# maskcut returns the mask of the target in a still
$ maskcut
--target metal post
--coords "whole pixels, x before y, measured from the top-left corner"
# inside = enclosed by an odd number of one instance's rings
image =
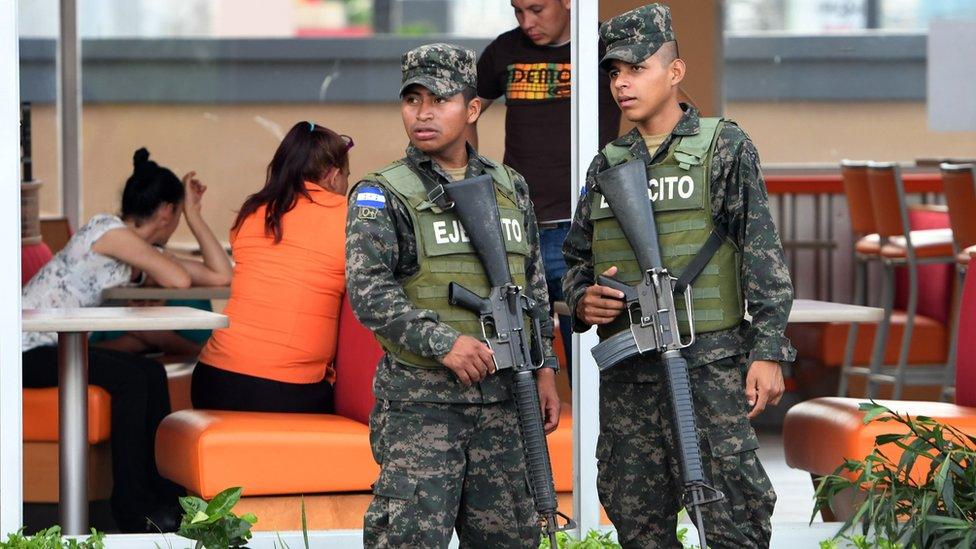
[[[598,132],[592,130],[598,127],[598,14],[599,2],[590,0],[574,0],[571,8],[572,24],[571,52],[572,74],[572,116],[572,184],[571,193],[574,212],[580,187],[584,184],[585,170],[598,149]],[[590,353],[591,348],[597,341],[595,330],[573,337],[573,438],[574,496],[573,513],[582,533],[599,527],[600,509],[596,491],[596,443],[599,427],[598,389],[599,385],[598,371]]]
[[[21,253],[20,199],[19,195],[20,163],[18,156],[19,124],[19,46],[17,26],[17,2],[0,2],[0,184],[0,257],[4,258],[7,267],[0,270],[0,333],[0,363],[2,370],[0,377],[0,537],[6,540],[6,534],[17,531],[22,525],[22,431],[21,274],[19,268]]]
[[[59,155],[59,167],[62,195],[62,213],[68,219],[71,226],[77,229],[80,225],[82,207],[81,182],[82,135],[81,108],[82,103],[81,90],[81,45],[78,31],[77,0],[60,0],[60,29],[57,60],[58,70],[58,113],[60,142]]]
[[[88,401],[87,389],[88,379],[88,351],[87,334],[83,332],[59,332],[58,352],[59,360],[59,517],[64,533],[68,535],[80,535],[88,532]]]
[[[866,28],[871,29],[877,29],[881,27],[881,21],[882,9],[880,0],[867,0],[865,5],[866,15]]]

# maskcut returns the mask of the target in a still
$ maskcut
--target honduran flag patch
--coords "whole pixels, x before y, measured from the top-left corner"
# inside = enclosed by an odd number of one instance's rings
[[[356,199],[356,206],[363,207],[369,207],[379,209],[385,208],[386,200],[383,190],[377,187],[363,187],[357,192]]]

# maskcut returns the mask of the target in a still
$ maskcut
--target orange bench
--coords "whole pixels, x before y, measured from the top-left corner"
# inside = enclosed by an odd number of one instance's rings
[[[59,456],[58,388],[23,389],[23,479],[24,501],[31,503],[57,503],[59,498]],[[111,456],[109,444],[110,432],[110,396],[103,388],[89,385],[88,390],[89,491],[89,500],[109,499],[112,487]]]
[[[288,530],[301,528],[299,495],[304,494],[309,529],[361,528],[363,513],[371,498],[370,490],[380,471],[372,457],[369,442],[368,416],[374,401],[371,388],[375,366],[382,352],[371,333],[356,320],[345,298],[340,318],[336,361],[337,383],[335,388],[336,414],[286,414],[191,410],[183,410],[172,414],[162,422],[156,437],[156,458],[160,473],[197,495],[208,499],[230,486],[243,486],[244,496],[234,512],[254,512],[259,518],[255,530]],[[548,438],[557,492],[572,491],[572,422],[568,408],[562,414],[560,428]]]
[[[886,433],[904,433],[908,431],[903,425],[892,422],[863,423],[864,412],[859,410],[859,404],[866,399],[834,397],[823,397],[797,404],[788,411],[783,425],[783,440],[786,462],[790,467],[809,472],[815,483],[819,477],[833,473],[846,459],[861,460],[874,450],[876,436]],[[947,423],[968,433],[976,433],[976,408],[940,402],[878,400],[877,402],[899,413],[914,416],[926,416]],[[847,520],[853,511],[849,497],[834,499],[834,516],[825,513],[824,520]],[[892,443],[884,446],[885,456],[897,463],[902,451]],[[928,466],[920,461],[915,465],[914,474],[923,474],[922,467]]]

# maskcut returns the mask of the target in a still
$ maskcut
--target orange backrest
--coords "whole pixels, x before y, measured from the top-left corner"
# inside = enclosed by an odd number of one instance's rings
[[[867,169],[867,179],[871,200],[876,231],[884,238],[903,235],[906,231],[907,221],[903,216],[903,206],[900,199],[903,194],[902,182],[895,166],[888,164],[878,164],[870,163]]]
[[[48,245],[54,254],[63,249],[73,234],[69,221],[63,217],[56,217],[52,218],[44,218],[40,219],[40,229],[42,241]]]
[[[841,163],[841,174],[850,217],[851,230],[858,236],[875,233],[875,223],[872,211],[871,195],[868,188],[867,175],[867,162],[855,162],[846,160]]]
[[[950,223],[957,248],[959,252],[969,246],[976,244],[976,173],[976,167],[969,165],[951,165],[943,164],[941,172],[943,185],[950,218]]]
[[[334,394],[335,408],[337,414],[366,424],[375,399],[372,390],[372,383],[377,364],[383,353],[372,333],[357,320],[351,308],[347,293],[343,297],[339,316],[338,337],[335,361],[336,379]]]
[[[976,268],[968,268],[966,277],[962,292],[961,307],[959,314],[956,371],[956,392],[955,403],[964,406],[976,407]]]

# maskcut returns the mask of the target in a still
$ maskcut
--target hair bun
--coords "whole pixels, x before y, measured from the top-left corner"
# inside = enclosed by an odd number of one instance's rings
[[[148,161],[150,154],[148,150],[144,146],[135,152],[133,159],[134,163],[134,167],[138,167],[144,164]]]

